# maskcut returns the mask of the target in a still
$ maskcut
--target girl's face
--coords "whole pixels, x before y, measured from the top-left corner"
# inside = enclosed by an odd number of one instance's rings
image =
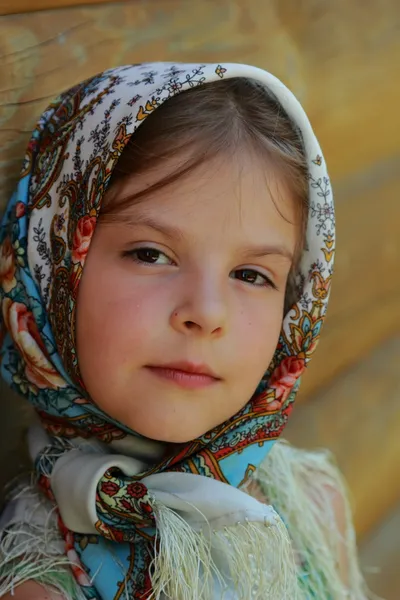
[[[273,356],[281,328],[286,283],[296,243],[295,209],[288,192],[271,176],[268,181],[258,159],[248,154],[246,158],[222,158],[195,171],[120,211],[113,222],[100,218],[88,254],[79,291],[77,314],[77,346],[81,373],[90,397],[103,411],[143,436],[168,442],[185,442],[198,437],[235,414],[250,399]],[[117,183],[113,191],[120,198],[127,198],[170,172],[178,165],[175,158],[156,171],[133,177]],[[279,204],[279,213],[274,204],[271,193]]]

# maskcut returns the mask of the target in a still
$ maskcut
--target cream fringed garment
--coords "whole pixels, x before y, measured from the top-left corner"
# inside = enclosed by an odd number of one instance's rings
[[[272,503],[286,524],[290,536],[296,580],[293,598],[328,600],[344,599],[357,600],[379,600],[366,587],[358,562],[355,537],[346,490],[340,473],[327,452],[309,452],[297,449],[282,440],[277,442],[253,478],[247,481],[246,491],[262,502]],[[6,532],[1,543],[2,571],[7,574],[0,588],[0,596],[28,579],[33,579],[58,590],[68,600],[81,600],[85,598],[73,575],[74,555],[64,555],[64,541],[59,531],[55,514],[48,500],[41,496],[34,485],[24,485],[10,502],[0,524]],[[215,519],[218,505],[233,506],[229,493],[218,502],[215,487],[199,487],[190,502],[186,515],[195,515],[198,509],[209,520]],[[268,520],[274,520],[274,514],[269,506],[260,507],[247,501],[246,494],[240,493],[236,499],[236,518],[240,520],[251,505]],[[200,557],[207,563],[207,555],[204,546],[199,553],[198,542],[188,533],[184,559],[190,570],[190,564],[196,564]],[[226,539],[221,547],[213,550],[214,566],[220,569],[225,564]],[[237,576],[243,581],[242,575],[251,567],[251,559],[245,554],[239,557]],[[213,589],[208,598],[215,600],[222,598],[217,572],[213,572]],[[246,598],[232,588],[223,597],[227,600]],[[178,525],[186,535],[194,523],[183,520]],[[183,492],[175,504],[184,506],[187,501]],[[242,536],[243,528],[236,523],[232,529]],[[280,556],[272,559],[286,562],[291,556]],[[187,598],[198,598],[194,586]],[[259,583],[251,572],[254,587]],[[225,513],[226,524],[232,525]],[[271,600],[282,597],[270,595]],[[170,552],[175,551],[171,542]]]

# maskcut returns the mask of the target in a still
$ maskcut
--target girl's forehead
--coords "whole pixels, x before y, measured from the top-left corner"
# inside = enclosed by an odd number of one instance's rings
[[[204,219],[212,225],[212,219],[223,219],[226,226],[263,225],[265,221],[272,222],[284,222],[294,225],[296,221],[295,203],[284,180],[272,165],[267,164],[256,156],[238,152],[234,155],[222,155],[213,157],[171,180],[170,176],[180,170],[185,159],[181,157],[173,157],[161,163],[157,167],[138,174],[134,174],[117,181],[106,194],[103,207],[103,213],[106,218],[109,213],[119,220],[130,222],[136,222],[155,213],[161,218],[174,218],[194,227]]]

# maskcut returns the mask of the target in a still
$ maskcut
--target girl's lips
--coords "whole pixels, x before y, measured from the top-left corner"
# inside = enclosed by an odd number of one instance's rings
[[[204,366],[198,366],[187,364],[178,367],[174,365],[146,366],[147,369],[156,376],[186,389],[200,389],[215,384],[221,379],[212,374],[211,370]]]

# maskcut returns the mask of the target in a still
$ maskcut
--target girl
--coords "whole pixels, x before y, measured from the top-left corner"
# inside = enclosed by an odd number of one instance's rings
[[[3,517],[1,595],[29,598],[61,597],[67,599],[169,598],[173,600],[226,599],[364,598],[368,596],[358,569],[351,523],[339,475],[324,454],[301,453],[277,441],[291,412],[299,380],[317,344],[328,301],[334,250],[334,216],[331,190],[322,153],[301,106],[283,84],[263,70],[243,65],[142,64],[109,70],[67,91],[42,114],[29,144],[18,186],[7,208],[1,229],[2,377],[34,406],[39,419],[29,432],[29,445],[36,472],[36,480],[16,492]]]

